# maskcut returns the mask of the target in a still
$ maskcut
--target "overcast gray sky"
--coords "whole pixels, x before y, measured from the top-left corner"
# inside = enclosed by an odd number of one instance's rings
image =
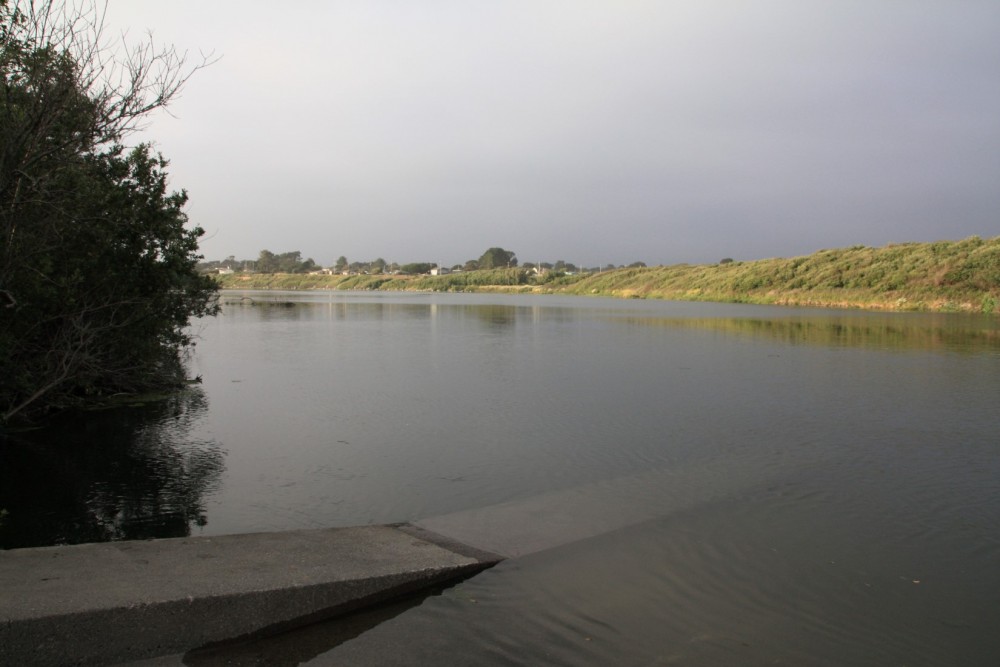
[[[108,23],[138,39],[150,28],[156,41],[223,56],[219,62],[195,75],[171,110],[154,118],[147,134],[170,161],[173,188],[189,190],[189,218],[207,231],[201,249],[209,260],[297,250],[325,265],[337,259],[461,263],[496,245],[516,252],[520,260],[665,264],[802,255],[824,248],[1000,235],[1000,3],[995,0],[659,0],[370,0],[362,1],[110,0]]]

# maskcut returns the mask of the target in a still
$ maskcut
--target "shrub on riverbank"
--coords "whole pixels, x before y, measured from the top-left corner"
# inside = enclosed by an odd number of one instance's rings
[[[509,286],[524,285],[528,283],[530,272],[524,269],[515,268],[511,269],[493,269],[453,273],[442,276],[422,276],[411,284],[411,288],[433,291],[473,291],[478,288],[497,286]]]
[[[155,110],[168,106],[192,73],[206,63],[190,67],[174,48],[159,49],[146,42],[117,51],[105,41],[101,3],[0,1],[0,259],[0,423],[39,418],[54,410],[99,402],[115,396],[182,387],[185,373],[181,357],[192,342],[189,320],[215,312],[215,281],[197,271],[199,227],[187,225],[185,191],[169,191],[166,160],[145,143],[129,149],[125,145]]]

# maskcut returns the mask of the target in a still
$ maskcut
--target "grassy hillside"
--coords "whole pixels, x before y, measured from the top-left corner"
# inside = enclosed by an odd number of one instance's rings
[[[710,265],[680,265],[616,270],[582,276],[538,279],[519,269],[461,273],[437,277],[371,276],[301,276],[297,275],[221,276],[223,288],[274,289],[357,289],[455,291],[482,291],[497,290],[647,298],[909,310],[958,311],[1000,313],[1000,237],[987,240],[974,237],[960,241],[897,244],[879,248],[859,246],[844,249],[824,250],[807,256]]]
[[[901,310],[951,310],[996,312],[1000,303],[1000,237],[989,240],[973,237],[962,241],[900,244],[877,248],[858,246],[845,249],[825,250],[803,257],[696,266],[685,265],[624,270],[593,275],[565,288],[567,293],[758,303],[843,306]]]

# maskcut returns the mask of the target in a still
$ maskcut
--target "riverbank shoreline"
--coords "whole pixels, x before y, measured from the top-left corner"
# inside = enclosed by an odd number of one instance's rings
[[[978,299],[955,300],[942,297],[932,300],[912,300],[903,296],[874,301],[866,294],[824,294],[769,291],[765,293],[749,293],[738,295],[723,295],[691,290],[668,292],[643,292],[628,288],[605,290],[594,289],[586,292],[533,285],[495,285],[471,286],[461,289],[403,288],[386,288],[342,287],[342,281],[334,279],[325,284],[286,284],[281,276],[291,276],[295,283],[300,283],[302,278],[292,274],[252,275],[240,283],[226,282],[220,289],[221,294],[247,291],[303,291],[442,293],[440,292],[551,295],[716,303],[739,303],[751,305],[771,305],[796,308],[824,308],[886,312],[922,312],[1000,315],[1000,310],[987,295]]]
[[[891,244],[878,249],[862,246],[820,251],[801,257],[738,261],[727,258],[716,264],[623,267],[574,274],[524,267],[478,271],[447,271],[442,275],[366,274],[278,274],[230,273],[217,275],[217,284],[223,290],[290,290],[468,292],[565,295],[851,309],[902,312],[951,312],[1000,314],[1000,236],[989,240],[973,237],[959,241]]]

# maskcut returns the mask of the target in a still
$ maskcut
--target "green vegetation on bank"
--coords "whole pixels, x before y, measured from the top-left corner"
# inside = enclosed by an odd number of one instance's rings
[[[528,291],[532,285],[544,282],[532,277],[531,271],[524,269],[491,269],[446,274],[441,276],[396,274],[353,274],[349,275],[236,273],[218,275],[218,281],[222,289],[296,290],[305,289],[407,291],[487,291],[491,289],[523,286]]]
[[[167,106],[193,71],[173,49],[156,50],[149,44],[115,53],[102,41],[102,8],[96,4],[0,0],[0,245],[0,425],[16,419],[33,419],[59,408],[92,404],[110,397],[181,387],[185,378],[181,355],[192,340],[187,328],[190,318],[215,313],[215,282],[197,271],[199,227],[186,227],[186,193],[168,191],[166,161],[144,144],[129,150],[123,144],[153,110]]]
[[[920,310],[996,312],[1000,297],[1000,237],[989,240],[974,237],[960,241],[895,244],[880,248],[857,246],[843,249],[825,250],[804,257],[721,263],[717,265],[657,267],[646,269],[629,269],[591,276],[565,289],[566,293],[592,293],[635,298],[644,297],[772,304],[836,306],[897,310]]]
[[[880,248],[857,246],[843,249],[823,250],[808,256],[742,262],[726,261],[715,264],[625,268],[595,273],[572,275],[550,272],[539,275],[525,269],[498,269],[453,273],[441,276],[236,274],[219,276],[223,289],[310,289],[454,291],[510,291],[622,297],[905,310],[962,311],[992,313],[1000,312],[1000,236],[989,240],[973,237],[959,241],[895,244]]]

